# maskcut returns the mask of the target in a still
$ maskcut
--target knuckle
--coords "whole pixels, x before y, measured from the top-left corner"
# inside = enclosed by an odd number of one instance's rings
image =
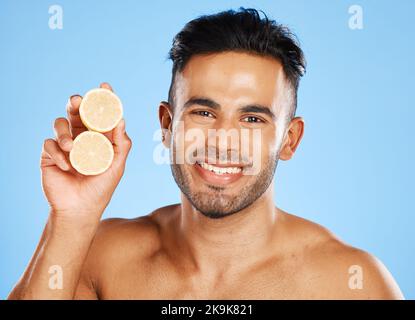
[[[73,138],[67,133],[61,133],[63,134],[59,134],[58,141],[59,139],[59,143],[60,143],[64,141],[66,142],[68,140]]]
[[[126,137],[125,141],[125,145],[127,149],[131,149],[132,145],[132,142],[131,137],[130,139],[127,135]]]
[[[63,163],[64,161],[66,164],[66,159],[64,155],[60,152],[57,153],[57,157],[56,159]]]
[[[55,149],[57,150],[53,150],[55,151],[51,153],[51,156],[55,161],[59,162],[61,162],[65,161],[65,158],[60,149]]]

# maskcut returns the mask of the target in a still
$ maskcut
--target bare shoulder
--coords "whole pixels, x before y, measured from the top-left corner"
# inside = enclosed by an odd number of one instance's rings
[[[309,285],[312,291],[314,287],[320,298],[349,299],[403,299],[403,295],[393,277],[381,261],[373,255],[365,251],[346,244],[329,230],[318,224],[291,214],[284,213],[285,219],[290,228],[294,230],[299,243],[298,247],[302,252],[301,256],[304,267],[305,280]]]
[[[125,275],[136,275],[129,279],[126,283],[138,283],[138,287],[141,285],[139,277],[147,272],[145,268],[149,266],[149,262],[154,255],[162,248],[161,233],[162,226],[172,214],[177,205],[172,205],[160,208],[147,215],[132,219],[124,219],[116,218],[106,219],[101,222],[98,228],[89,250],[88,255],[84,263],[75,296],[76,299],[94,299],[107,297],[108,292],[117,292],[121,290],[121,296],[124,291],[119,288],[119,284],[124,280]],[[140,280],[145,282],[145,278]]]
[[[155,210],[147,215],[131,219],[113,218],[106,219],[101,222],[96,233],[94,240],[89,251],[87,262],[89,265],[89,269],[95,269],[92,265],[99,265],[99,270],[105,271],[105,265],[113,266],[115,262],[124,263],[131,260],[137,261],[151,256],[162,248],[161,237],[161,229],[165,220],[169,217],[169,215],[176,207],[176,205],[169,205]]]

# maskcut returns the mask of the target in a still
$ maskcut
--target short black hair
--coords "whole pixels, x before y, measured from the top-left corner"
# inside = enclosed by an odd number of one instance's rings
[[[225,52],[226,51],[235,51],[251,53],[263,56],[270,56],[276,58],[282,64],[285,75],[293,89],[293,104],[290,116],[295,116],[297,104],[297,93],[300,77],[305,74],[306,62],[303,52],[296,37],[287,27],[269,19],[264,12],[260,10],[265,16],[262,20],[257,9],[240,7],[238,11],[230,10],[224,11],[211,15],[203,15],[187,23],[179,33],[174,37],[172,46],[167,57],[173,61],[172,76],[168,97],[169,104],[173,106],[175,90],[174,85],[176,72],[181,72],[193,55]]]

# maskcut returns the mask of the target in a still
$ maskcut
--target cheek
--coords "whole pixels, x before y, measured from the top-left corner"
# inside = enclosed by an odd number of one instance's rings
[[[267,163],[269,163],[270,159],[276,156],[277,152],[277,141],[275,131],[269,130],[263,130],[260,135],[253,134],[253,138],[251,142],[250,155],[253,167],[252,172],[253,174],[258,173],[262,170]]]
[[[263,156],[268,157],[266,156],[273,153],[276,151],[277,147],[276,131],[271,129],[262,129],[258,132],[254,131],[251,135],[252,138],[250,144],[250,150],[252,150],[254,154],[257,153],[261,154]]]
[[[181,124],[180,128],[174,131],[173,138],[173,151],[175,155],[175,159],[181,159],[176,161],[177,164],[193,165],[196,159],[204,158],[205,155],[207,155],[206,145],[207,137],[207,131],[203,130],[196,126],[190,126],[185,124]]]
[[[264,140],[262,151],[263,156],[268,158],[269,157],[276,154],[278,150],[278,146],[277,141],[275,138],[270,138]]]

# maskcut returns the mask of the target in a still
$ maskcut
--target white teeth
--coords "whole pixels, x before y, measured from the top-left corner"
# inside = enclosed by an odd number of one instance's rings
[[[225,168],[217,167],[203,162],[198,164],[205,169],[213,172],[216,174],[235,174],[241,172],[241,168],[239,167],[229,167]]]

